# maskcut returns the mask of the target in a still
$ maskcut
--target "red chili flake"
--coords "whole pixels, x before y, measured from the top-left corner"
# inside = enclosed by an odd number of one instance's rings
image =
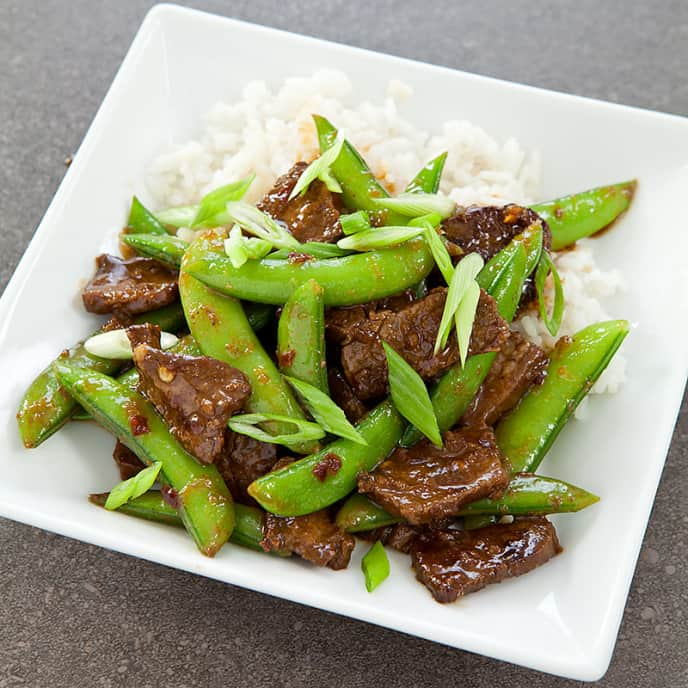
[[[288,255],[288,262],[291,264],[302,264],[309,261],[314,260],[313,256],[306,253],[298,252],[290,252]]]
[[[289,368],[292,364],[296,356],[296,350],[290,350],[283,353],[279,353],[278,360],[280,368]]]
[[[333,453],[328,453],[312,469],[312,473],[320,482],[324,482],[328,475],[335,475],[340,469],[342,465],[340,457]]]
[[[150,432],[147,419],[143,416],[139,414],[134,415],[130,416],[129,421],[130,427],[132,432],[134,436],[139,436]]]
[[[163,484],[161,488],[161,495],[164,501],[170,506],[175,509],[179,508],[178,507],[178,492],[174,489],[165,484]]]

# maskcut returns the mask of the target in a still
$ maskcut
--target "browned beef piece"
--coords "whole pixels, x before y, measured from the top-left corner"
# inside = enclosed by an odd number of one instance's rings
[[[425,440],[408,449],[398,448],[373,472],[360,474],[358,480],[358,491],[369,494],[373,500],[394,516],[398,516],[412,525],[427,524],[455,515],[463,505],[502,490],[506,487],[509,477],[502,464],[502,458],[491,429],[484,428],[465,428],[458,431],[449,431],[443,436],[444,446],[440,448]]]
[[[224,444],[225,429],[228,418],[242,408],[251,391],[250,383],[243,373],[223,362],[206,356],[195,357],[164,352],[145,344],[141,344],[133,350],[133,359],[140,376],[139,389],[155,406],[182,445],[202,463],[212,463],[220,454]]]
[[[539,222],[543,225],[545,246],[549,248],[551,241],[551,234],[547,225],[533,210],[513,204],[501,207],[491,206],[484,207],[472,206],[460,210],[457,214],[445,220],[441,228],[449,241],[460,247],[464,253],[477,252],[487,261],[510,242],[515,237],[534,223]]]
[[[331,398],[344,412],[348,420],[352,423],[357,423],[368,411],[367,407],[354,393],[351,387],[340,370],[331,366],[328,370],[328,384]]]
[[[298,162],[285,174],[278,178],[274,186],[258,204],[259,209],[267,213],[275,219],[285,222],[292,234],[301,242],[313,241],[324,242],[334,242],[343,236],[339,218],[341,205],[338,198],[328,190],[324,183],[318,180],[311,183],[306,193],[289,200],[289,196],[302,173],[308,167],[306,162]]]
[[[224,450],[215,462],[233,497],[236,501],[246,504],[255,504],[254,500],[246,493],[248,485],[271,470],[277,461],[276,445],[259,441],[244,435],[234,433],[227,430]]]
[[[403,307],[397,311],[388,310],[376,311],[359,320],[357,309],[344,309],[330,317],[329,331],[342,345],[341,360],[344,373],[356,396],[363,400],[381,398],[387,391],[387,364],[381,341],[386,341],[426,380],[434,379],[460,360],[455,334],[451,335],[445,348],[435,355],[433,351],[447,294],[446,288],[437,288],[426,296]],[[498,350],[508,334],[508,326],[498,314],[494,300],[483,291],[480,297],[469,348],[469,355]]]
[[[544,351],[515,332],[511,332],[507,340],[496,357],[472,404],[462,417],[461,422],[465,425],[493,425],[504,415],[516,406],[521,398],[532,385],[541,383],[544,379],[548,358]]]
[[[280,517],[266,512],[263,532],[264,534],[261,544],[265,551],[282,550],[291,551],[317,566],[327,566],[334,570],[346,568],[355,545],[355,540],[332,522],[326,510],[322,510],[308,515],[296,517]]]
[[[170,304],[178,297],[177,274],[151,258],[134,258],[126,260],[107,254],[102,254],[96,258],[96,273],[84,288],[82,294],[83,303],[87,311],[100,314],[119,312],[129,315],[147,312]]]
[[[113,458],[117,465],[122,480],[126,480],[132,477],[142,470],[145,466],[135,454],[123,444],[117,440],[113,453]]]
[[[139,344],[146,344],[155,349],[160,349],[161,345],[161,331],[159,326],[149,323],[131,325],[125,330],[133,351]]]
[[[404,523],[394,525],[356,533],[357,536],[368,541],[380,541],[383,545],[391,547],[405,554],[409,554],[413,543],[416,538],[422,530],[421,528],[412,526]]]
[[[437,530],[427,532],[415,539],[411,548],[412,563],[417,579],[427,587],[438,602],[454,602],[458,597],[482,589],[486,585],[524,574],[546,562],[561,551],[554,526],[542,516],[538,518],[518,519],[508,524],[499,524],[469,531]]]

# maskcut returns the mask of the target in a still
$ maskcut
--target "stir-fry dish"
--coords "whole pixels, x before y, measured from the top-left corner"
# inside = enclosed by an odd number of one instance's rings
[[[58,356],[31,384],[18,409],[19,432],[27,449],[39,445],[71,420],[93,419],[116,438],[113,456],[123,480],[108,493],[90,495],[92,503],[121,513],[186,529],[202,554],[213,557],[227,542],[280,556],[297,555],[315,565],[346,569],[358,537],[373,543],[361,564],[369,592],[390,575],[386,547],[408,554],[417,578],[439,602],[450,602],[493,583],[531,571],[563,551],[548,515],[579,511],[599,500],[587,490],[537,472],[547,451],[624,340],[630,327],[624,319],[599,322],[560,339],[550,351],[538,347],[509,325],[525,311],[538,314],[553,337],[559,331],[565,295],[551,255],[608,226],[630,205],[636,182],[602,187],[532,206],[459,207],[439,190],[446,153],[428,162],[403,192],[392,197],[350,143],[325,118],[314,116],[321,155],[311,162],[297,162],[255,206],[244,201],[251,176],[213,190],[197,204],[150,213],[135,197],[121,241],[123,257],[102,254],[82,294],[85,310],[111,318],[91,338]]]

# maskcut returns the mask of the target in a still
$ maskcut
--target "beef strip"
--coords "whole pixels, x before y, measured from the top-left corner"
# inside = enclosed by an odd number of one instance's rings
[[[254,500],[248,495],[247,490],[248,485],[271,470],[277,461],[276,445],[259,441],[244,435],[234,433],[227,429],[224,449],[215,462],[233,497],[236,501],[246,504],[255,504]]]
[[[411,548],[412,563],[417,579],[427,587],[438,602],[452,602],[461,596],[481,589],[487,585],[524,574],[546,562],[561,551],[554,526],[544,517],[518,519],[511,523],[494,525],[469,531],[437,530],[427,532],[415,539]]]
[[[340,370],[331,366],[328,370],[328,383],[330,395],[332,399],[344,412],[348,420],[352,423],[357,423],[368,411],[367,407],[354,393],[351,387]]]
[[[155,260],[147,258],[134,258],[126,260],[107,254],[102,254],[96,258],[96,273],[84,288],[82,294],[83,303],[87,311],[100,314],[119,312],[129,315],[139,314],[163,307],[171,303],[178,297],[177,274]]]
[[[531,386],[542,382],[548,362],[548,358],[544,351],[515,332],[511,332],[507,340],[498,353],[474,400],[462,417],[461,422],[466,425],[493,425],[504,415],[516,406],[521,398]]]
[[[149,323],[142,323],[144,324],[131,325],[125,330],[133,351],[139,344],[146,344],[151,347],[157,349],[161,349],[161,330],[159,326]]]
[[[405,523],[400,523],[394,525],[378,528],[368,531],[359,532],[355,535],[367,541],[380,541],[383,545],[391,547],[405,554],[409,554],[414,541],[421,531],[421,529]]]
[[[307,165],[305,162],[298,162],[285,174],[278,178],[274,186],[258,204],[258,208],[277,220],[283,221],[298,241],[336,242],[343,234],[339,220],[341,204],[338,197],[328,190],[323,182],[316,180],[311,183],[306,193],[289,200],[289,196]]]
[[[381,341],[386,341],[426,380],[433,379],[459,361],[459,355],[455,334],[451,335],[445,348],[435,355],[434,347],[447,294],[446,288],[438,288],[419,300],[409,303],[397,311],[387,310],[375,311],[360,318],[363,309],[344,309],[330,314],[328,327],[331,337],[341,343],[341,362],[345,375],[355,394],[361,400],[378,399],[387,392],[387,364]],[[469,355],[498,350],[508,334],[508,326],[498,313],[493,298],[481,291],[469,348]]]
[[[202,463],[212,463],[223,449],[226,423],[229,417],[241,409],[251,392],[251,386],[243,373],[221,361],[205,356],[196,357],[160,351],[144,343],[137,346],[133,352],[133,359],[140,376],[139,389],[155,406],[181,444]]]
[[[463,209],[443,222],[441,228],[448,240],[459,247],[465,254],[477,252],[487,261],[508,244],[516,236],[538,221],[542,224],[544,232],[544,246],[549,249],[551,242],[551,234],[548,226],[533,210],[513,204],[501,207],[491,206],[484,207],[473,206]]]
[[[117,440],[113,453],[113,458],[119,470],[121,480],[126,480],[132,477],[142,470],[145,466],[135,454],[123,444]]]
[[[358,492],[369,494],[372,499],[390,513],[403,519],[412,525],[426,524],[455,515],[463,505],[503,490],[507,485],[509,477],[502,463],[502,458],[491,429],[484,428],[465,428],[458,431],[449,431],[443,436],[444,446],[440,448],[425,440],[408,449],[398,448],[372,473],[361,473],[358,478]]]
[[[333,523],[326,509],[303,516],[295,517],[280,517],[266,512],[261,545],[266,552],[277,550],[287,550],[299,555],[306,560],[318,566],[327,566],[334,570],[339,570],[347,567],[355,544],[355,539]]]

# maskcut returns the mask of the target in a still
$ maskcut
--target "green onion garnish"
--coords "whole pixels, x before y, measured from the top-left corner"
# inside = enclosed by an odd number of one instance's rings
[[[365,579],[366,590],[370,593],[384,581],[389,576],[390,570],[389,562],[384,548],[380,541],[376,541],[363,558],[362,557],[361,566]]]
[[[331,174],[330,167],[338,157],[344,143],[344,139],[339,133],[331,146],[312,162],[308,166],[301,175],[289,196],[289,200],[293,199],[299,194],[303,195],[314,180],[319,179],[324,183],[331,192],[342,193],[342,189],[339,183]]]
[[[467,292],[470,284],[474,283],[476,277],[483,266],[483,259],[479,254],[473,253],[463,258],[457,265],[452,275],[434,349],[435,355],[446,346],[458,308]],[[472,318],[469,326],[472,330]],[[462,322],[464,326],[468,323]],[[470,328],[468,333],[470,338]]]
[[[190,227],[196,217],[198,210],[198,205],[190,205],[171,208],[155,213],[156,218],[164,225],[169,225],[175,227]]]
[[[260,259],[265,256],[272,250],[273,246],[270,242],[263,239],[247,237],[243,235],[241,230],[236,224],[230,232],[228,237],[224,242],[225,253],[229,258],[234,268],[238,269],[250,259]]]
[[[206,194],[201,200],[194,220],[190,226],[191,228],[206,227],[216,227],[227,224],[226,211],[226,206],[228,202],[241,200],[249,188],[255,178],[255,173],[250,176],[235,182],[220,187]]]
[[[283,226],[279,224],[268,215],[257,208],[242,201],[231,201],[226,204],[226,214],[228,221],[236,223],[246,232],[269,242],[275,247],[282,248],[298,249],[301,245],[295,237]]]
[[[374,204],[381,209],[392,210],[402,215],[409,217],[417,217],[432,213],[436,213],[444,219],[452,215],[457,205],[449,198],[441,194],[413,193],[403,193],[396,197],[382,198],[374,199]]]
[[[425,383],[415,370],[387,343],[383,342],[383,347],[387,358],[389,383],[392,400],[399,413],[437,446],[442,446],[442,440],[437,420]]]
[[[480,296],[480,288],[474,280],[469,283],[456,311],[455,316],[455,321],[457,341],[460,355],[461,365],[464,366],[467,358],[470,340],[477,307]]]
[[[326,433],[318,424],[304,420],[276,414],[264,413],[234,415],[228,422],[229,428],[236,433],[246,435],[259,441],[276,444],[292,444],[298,442],[304,442],[322,439]],[[272,421],[291,424],[298,429],[292,433],[273,435],[259,428],[257,424]]]
[[[84,342],[84,347],[89,354],[106,359],[127,360],[131,359],[133,354],[131,345],[125,329],[118,329],[94,335]],[[173,346],[177,343],[178,339],[175,335],[167,332],[161,332],[161,349],[167,349]]]
[[[344,250],[333,244],[321,242],[305,242],[298,247],[298,250],[290,249],[280,249],[268,255],[269,259],[288,259],[290,255],[296,252],[310,256],[316,259],[325,259],[345,256],[350,254],[350,251]]]
[[[535,276],[535,282],[538,298],[540,315],[548,330],[551,335],[555,336],[560,328],[564,309],[564,294],[561,279],[549,254],[545,249],[541,254]],[[551,271],[554,285],[554,301],[551,317],[548,315],[544,295],[545,280]]]
[[[369,216],[367,212],[360,210],[354,213],[344,215],[340,215],[339,220],[344,234],[348,236],[371,228]]]
[[[155,483],[162,466],[162,462],[155,462],[145,468],[131,478],[117,484],[110,492],[105,503],[104,507],[109,510],[115,510],[126,503],[146,493]]]
[[[288,376],[284,376],[302,399],[306,407],[312,416],[323,429],[333,434],[353,441],[358,444],[367,445],[366,441],[354,427],[350,424],[341,408],[333,402],[330,397],[312,385],[296,378]]]
[[[395,246],[405,242],[416,237],[424,232],[424,228],[418,227],[388,226],[390,227],[382,227],[366,230],[353,234],[342,239],[337,242],[337,246],[342,249],[349,249],[359,251],[368,251]]]

